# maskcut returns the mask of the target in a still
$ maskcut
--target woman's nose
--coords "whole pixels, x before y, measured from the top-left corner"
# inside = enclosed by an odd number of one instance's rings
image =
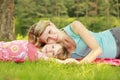
[[[56,34],[53,34],[49,35],[49,39],[50,38],[54,40],[56,40],[57,37]]]

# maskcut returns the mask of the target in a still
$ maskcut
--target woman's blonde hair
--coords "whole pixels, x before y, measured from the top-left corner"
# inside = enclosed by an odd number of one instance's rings
[[[30,42],[34,44],[35,46],[40,48],[46,44],[42,42],[41,42],[39,38],[39,35],[40,37],[42,33],[43,33],[47,26],[49,26],[51,22],[48,20],[42,20],[44,21],[40,21],[34,24],[29,28],[28,35],[28,42]]]

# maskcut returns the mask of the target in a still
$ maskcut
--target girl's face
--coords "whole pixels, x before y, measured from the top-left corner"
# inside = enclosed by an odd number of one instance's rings
[[[50,23],[50,25],[46,27],[46,29],[45,30],[39,38],[42,42],[47,43],[55,43],[59,42],[59,29],[57,29],[55,25],[52,23]]]
[[[46,56],[53,57],[54,57],[61,52],[62,52],[62,46],[59,44],[47,44],[42,48],[42,52],[46,54],[48,55]]]

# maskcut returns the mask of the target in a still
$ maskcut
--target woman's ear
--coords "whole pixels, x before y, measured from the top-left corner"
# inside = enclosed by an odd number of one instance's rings
[[[53,25],[52,21],[51,23],[50,21],[49,25]]]

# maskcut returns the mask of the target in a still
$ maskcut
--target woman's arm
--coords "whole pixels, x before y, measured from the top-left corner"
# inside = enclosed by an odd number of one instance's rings
[[[78,34],[79,34],[79,35],[89,47],[90,49],[91,47],[91,52],[84,58],[82,58],[84,59],[80,61],[82,62],[88,62],[89,63],[96,59],[102,52],[101,48],[94,37],[92,36],[88,30],[87,28],[86,30],[86,28],[83,24],[78,21],[75,21],[72,23],[72,27],[74,31]]]
[[[42,59],[46,61],[56,61],[58,63],[65,64],[70,63],[74,63],[79,64],[79,61],[76,60],[72,58],[69,58],[65,60],[61,60],[56,58],[51,57],[47,57],[47,55],[44,55],[46,54],[39,51],[38,52],[38,60]]]

